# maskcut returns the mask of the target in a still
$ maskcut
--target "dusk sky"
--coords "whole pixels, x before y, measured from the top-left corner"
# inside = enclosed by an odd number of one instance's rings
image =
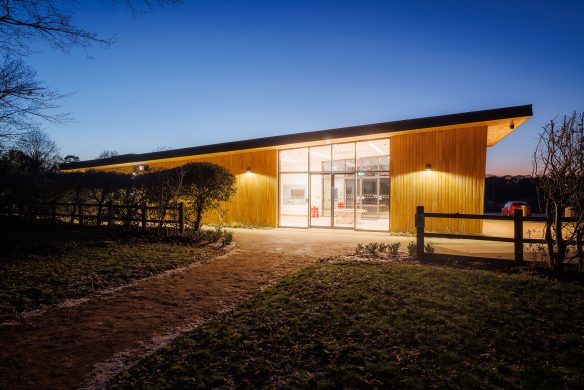
[[[63,54],[47,48],[27,59],[47,85],[62,92],[73,92],[63,108],[75,117],[74,124],[44,127],[58,143],[63,155],[72,154],[90,160],[107,148],[123,153],[149,152],[162,147],[177,148],[251,138],[533,103],[534,117],[488,152],[487,174],[531,173],[531,157],[539,130],[545,122],[575,110],[584,111],[584,1],[401,1],[291,1],[195,1],[161,9],[135,18],[120,4],[114,11],[109,0],[94,6],[82,5],[76,19],[80,26],[108,37],[116,33],[119,42],[109,48],[95,47]]]

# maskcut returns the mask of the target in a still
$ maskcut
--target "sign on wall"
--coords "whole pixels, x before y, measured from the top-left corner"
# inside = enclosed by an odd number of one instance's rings
[[[306,196],[306,189],[305,185],[285,184],[283,187],[283,193],[282,195],[283,205],[304,205],[306,201],[305,202]]]

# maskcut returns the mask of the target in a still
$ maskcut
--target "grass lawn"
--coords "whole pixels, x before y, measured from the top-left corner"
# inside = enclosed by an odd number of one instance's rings
[[[113,234],[94,229],[76,230],[55,228],[54,230],[45,227],[25,232],[17,229],[4,233],[0,241],[0,322],[14,320],[21,312],[35,309],[42,305],[54,304],[69,298],[78,298],[103,289],[114,287],[170,269],[205,260],[213,256],[215,251],[210,248],[199,247],[183,243],[158,242],[147,235],[133,234]]]
[[[117,377],[112,384],[115,388],[273,387],[332,388],[394,387],[407,388],[449,387],[476,388],[575,388],[584,385],[584,287],[578,284],[554,282],[538,276],[508,274],[405,263],[363,263],[343,261],[315,265],[287,278],[251,298],[236,310],[176,340],[172,345],[145,359],[128,372]]]

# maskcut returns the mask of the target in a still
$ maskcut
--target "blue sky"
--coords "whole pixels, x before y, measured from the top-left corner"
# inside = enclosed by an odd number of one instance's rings
[[[66,126],[46,125],[46,129],[58,143],[63,154],[75,154],[84,159],[93,158],[106,148],[125,153],[148,152],[164,146],[174,148],[282,134],[533,103],[535,116],[488,152],[487,173],[504,174],[528,173],[538,131],[546,121],[574,110],[584,110],[584,2],[572,1],[328,1],[185,1],[182,5],[168,7],[134,18],[121,6],[114,10],[107,0],[82,6],[76,18],[78,24],[107,36],[117,34],[118,42],[109,48],[92,47],[87,52],[75,49],[66,54],[44,49],[27,60],[47,84],[62,92],[73,92],[62,109],[72,113],[76,122]]]

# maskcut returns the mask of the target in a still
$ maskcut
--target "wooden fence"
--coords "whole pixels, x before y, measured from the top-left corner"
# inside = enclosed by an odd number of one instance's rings
[[[121,205],[109,203],[102,204],[96,203],[74,203],[53,202],[49,203],[23,204],[12,204],[0,209],[0,215],[7,217],[16,217],[30,221],[41,221],[54,224],[58,222],[67,222],[71,224],[100,226],[106,224],[109,229],[114,225],[119,224],[126,226],[139,225],[144,231],[149,224],[164,225],[176,225],[180,235],[184,234],[185,220],[184,203],[179,203],[175,205],[163,208],[144,204],[140,205]],[[152,218],[152,214],[160,215],[162,211],[164,218]],[[167,218],[169,213],[175,215],[175,219]]]
[[[535,243],[543,243],[542,239],[523,238],[523,223],[527,221],[534,222],[546,222],[546,217],[527,217],[523,216],[523,210],[519,209],[514,211],[514,216],[499,216],[491,215],[450,213],[426,213],[423,206],[417,206],[415,218],[417,251],[417,255],[421,260],[426,255],[425,250],[424,237],[460,239],[484,240],[489,241],[510,242],[514,243],[514,259],[516,264],[522,264],[524,260],[524,244]],[[425,232],[425,218],[440,218],[486,220],[494,220],[513,221],[514,225],[514,237],[504,237],[450,233],[443,233]],[[566,217],[563,222],[576,222],[579,218],[571,217]],[[567,243],[569,245],[579,245],[575,240]]]

